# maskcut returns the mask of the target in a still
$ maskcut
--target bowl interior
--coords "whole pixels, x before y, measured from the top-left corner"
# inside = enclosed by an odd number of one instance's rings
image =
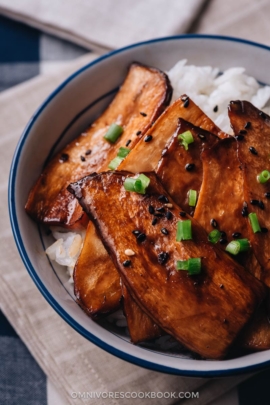
[[[222,71],[230,67],[242,66],[246,68],[247,73],[253,76],[262,83],[270,83],[270,53],[267,47],[231,38],[204,36],[181,36],[151,41],[131,46],[107,55],[88,65],[74,74],[57,89],[42,105],[31,120],[24,132],[16,150],[11,170],[9,196],[11,221],[16,242],[24,263],[41,292],[50,303],[68,323],[87,338],[106,350],[120,357],[140,365],[160,371],[184,375],[201,376],[214,376],[227,375],[251,370],[267,365],[270,360],[270,351],[250,354],[234,359],[219,361],[196,360],[188,355],[175,353],[173,348],[167,352],[161,351],[158,341],[155,345],[135,346],[130,344],[125,329],[106,322],[99,324],[92,321],[79,307],[74,300],[73,289],[63,268],[49,261],[43,250],[54,241],[42,227],[38,227],[25,213],[24,208],[30,188],[38,177],[44,164],[51,156],[84,130],[104,109],[113,97],[124,78],[130,63],[136,61],[168,71],[179,59],[187,59],[189,64],[217,66]]]

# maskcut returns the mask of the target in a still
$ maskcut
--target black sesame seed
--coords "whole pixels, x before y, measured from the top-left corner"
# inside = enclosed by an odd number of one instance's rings
[[[202,134],[198,134],[198,136],[201,140],[205,140],[206,138],[206,136]]]
[[[155,210],[153,206],[151,205],[149,205],[148,210],[150,214],[154,214]]]
[[[145,241],[146,237],[147,236],[143,233],[140,233],[137,237],[137,241],[140,242],[141,242]]]
[[[247,132],[246,130],[240,130],[239,133],[240,134],[244,135],[248,133]]]
[[[261,230],[262,233],[267,233],[268,231],[268,229],[264,227],[262,227]]]
[[[179,214],[181,217],[186,217],[186,212],[182,211],[180,211]]]
[[[264,112],[260,111],[259,114],[264,120],[265,118],[266,120],[267,116]]]
[[[158,262],[161,264],[165,264],[169,257],[169,254],[166,252],[162,252],[158,254]]]
[[[250,204],[255,205],[259,205],[259,200],[253,199],[251,201],[250,199]]]
[[[158,198],[159,201],[161,202],[168,203],[169,202],[168,198],[164,195],[160,195]]]
[[[155,212],[153,215],[158,218],[164,217],[164,213],[159,212]]]
[[[242,234],[238,232],[234,232],[232,235],[233,238],[239,238],[241,235]]]
[[[140,112],[140,114],[144,117],[148,116],[147,115],[145,112]]]
[[[84,162],[86,160],[84,156],[80,156],[81,161]]]
[[[188,163],[190,164],[186,164],[185,167],[186,171],[191,171],[195,168],[195,164],[193,163]]]
[[[238,135],[235,137],[238,141],[242,141],[244,138],[244,136],[242,135]]]
[[[216,220],[215,219],[211,219],[210,221],[210,225],[214,228],[217,228],[218,225]]]
[[[156,217],[152,220],[152,224],[153,226],[157,224],[158,219]]]
[[[165,208],[164,207],[160,207],[156,209],[157,212],[164,213],[165,212]]]
[[[141,131],[137,131],[136,134],[138,137],[141,133]]]
[[[258,154],[257,150],[253,147],[251,147],[253,146],[249,147],[249,150],[252,154],[257,155]]]
[[[227,236],[225,231],[222,231],[220,232],[221,236],[220,234],[221,238],[226,238],[226,236]]]
[[[185,98],[187,99],[185,100],[183,105],[185,109],[186,108],[189,106],[189,98]]]
[[[86,149],[85,155],[90,155],[92,151],[89,149],[87,151]]]
[[[129,267],[131,264],[131,260],[127,260],[122,263],[124,267]]]
[[[224,287],[223,284],[220,284],[219,287],[222,288]]]
[[[168,220],[172,219],[172,215],[173,216],[171,212],[170,211],[166,211],[168,212],[165,214],[165,216]]]
[[[136,236],[138,236],[141,232],[138,230],[133,230],[132,233]]]
[[[162,228],[161,231],[164,235],[168,235],[169,233],[169,232],[166,228]]]
[[[227,239],[225,238],[221,238],[219,241],[220,244],[227,244]]]
[[[263,210],[265,207],[263,201],[260,200],[258,203],[258,206]]]
[[[127,141],[125,146],[128,147],[131,142],[131,140],[129,140]]]
[[[263,195],[267,198],[270,198],[270,192],[267,192]]]
[[[242,212],[241,213],[243,217],[247,217],[248,216],[248,212],[247,207],[243,207]]]
[[[218,105],[216,105],[213,109],[214,112],[218,112]]]
[[[250,128],[251,126],[251,122],[246,122],[245,126],[243,127],[246,129]]]
[[[144,142],[150,142],[152,139],[153,138],[152,135],[148,135],[144,138]]]
[[[65,162],[69,159],[69,155],[65,153],[62,153],[59,160],[61,163]]]

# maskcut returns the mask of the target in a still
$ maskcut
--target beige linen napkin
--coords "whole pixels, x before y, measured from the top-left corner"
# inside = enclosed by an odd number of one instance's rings
[[[186,32],[193,20],[197,15],[205,0],[122,0],[11,0],[0,0],[0,13],[23,22],[81,45],[93,50],[106,50],[124,46],[137,42],[159,37],[178,34]]]
[[[226,35],[240,37],[244,38],[248,40],[255,41],[268,45],[270,45],[270,26],[269,22],[270,10],[270,0],[225,0],[211,0],[213,1],[208,1],[203,13],[200,16],[192,28],[196,33],[204,33]]]
[[[191,379],[150,371],[128,363],[113,356],[100,349],[81,336],[60,318],[40,294],[23,265],[16,249],[9,223],[7,204],[7,186],[9,169],[13,153],[23,128],[38,106],[50,92],[72,72],[92,59],[95,55],[91,54],[79,59],[57,74],[48,76],[41,76],[7,91],[0,95],[0,157],[1,164],[0,179],[1,198],[0,207],[1,211],[0,220],[0,252],[1,256],[0,275],[0,302],[2,310],[48,377],[58,389],[68,404],[83,403],[84,399],[73,399],[71,395],[75,392],[107,392],[111,391],[136,392],[159,392],[199,391],[199,399],[189,399],[187,403],[199,405],[205,404],[218,397],[235,386],[246,377],[241,376],[217,380]],[[111,399],[106,400],[92,399],[91,404],[111,403],[115,405],[127,403],[127,400]],[[168,404],[185,403],[185,400],[167,399],[154,399],[155,404]],[[130,402],[142,405],[149,403],[149,399],[137,399]]]

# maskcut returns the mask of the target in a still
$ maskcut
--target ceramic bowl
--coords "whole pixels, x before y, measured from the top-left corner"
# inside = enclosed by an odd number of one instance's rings
[[[231,67],[242,66],[246,68],[247,73],[263,83],[270,84],[270,48],[262,45],[238,39],[225,37],[188,35],[159,39],[132,45],[105,55],[77,71],[58,87],[44,102],[30,120],[22,135],[15,152],[10,174],[9,193],[9,205],[12,228],[18,249],[26,267],[39,290],[55,310],[77,331],[96,345],[121,358],[141,366],[163,372],[198,377],[231,375],[260,369],[270,364],[270,350],[246,355],[232,359],[220,361],[198,360],[182,354],[172,352],[162,352],[157,345],[134,345],[129,342],[125,329],[106,322],[99,324],[91,320],[76,304],[71,286],[63,268],[49,261],[43,250],[54,241],[25,214],[24,207],[30,189],[40,173],[46,160],[87,127],[107,106],[123,80],[130,62],[136,61],[165,70],[170,69],[179,59],[187,59],[189,64],[218,66],[221,71]]]

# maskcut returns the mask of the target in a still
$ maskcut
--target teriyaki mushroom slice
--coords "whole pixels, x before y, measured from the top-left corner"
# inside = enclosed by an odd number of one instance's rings
[[[240,331],[250,318],[264,297],[266,288],[242,267],[235,262],[222,251],[208,242],[206,232],[192,217],[181,218],[179,214],[180,208],[171,200],[173,217],[169,224],[163,220],[158,227],[152,225],[152,215],[149,211],[150,205],[157,209],[161,204],[158,197],[167,194],[154,173],[146,174],[150,180],[146,195],[128,191],[124,188],[124,182],[134,175],[126,172],[108,172],[87,177],[69,186],[69,191],[74,194],[83,208],[92,220],[123,281],[140,307],[166,332],[173,336],[188,348],[204,357],[216,359],[223,358]],[[191,258],[200,258],[202,263],[201,274],[190,276],[187,271],[177,271],[176,261],[185,261]],[[176,240],[177,228],[186,228],[187,223],[179,227],[178,223],[189,221],[192,231],[192,240]],[[125,253],[126,248],[133,250],[135,254],[132,259],[127,261]],[[162,262],[158,259],[165,253],[168,259]],[[134,234],[134,230],[139,230],[141,234]],[[166,234],[161,231],[166,227]]]

